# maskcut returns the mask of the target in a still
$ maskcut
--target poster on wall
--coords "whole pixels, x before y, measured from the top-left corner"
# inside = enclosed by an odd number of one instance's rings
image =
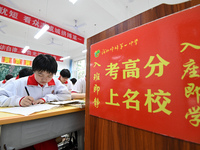
[[[91,46],[90,63],[90,106],[89,111],[90,115],[96,116],[126,125],[180,139],[196,143],[200,143],[200,56],[200,5],[168,16],[125,32],[97,43]]]

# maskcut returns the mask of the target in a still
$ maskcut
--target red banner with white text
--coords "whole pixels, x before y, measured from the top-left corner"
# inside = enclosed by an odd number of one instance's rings
[[[30,49],[25,53],[23,53],[21,52],[23,48],[18,47],[4,44],[0,43],[0,51],[8,52],[13,53],[24,55],[35,57],[40,54],[47,54],[49,53],[38,52],[40,51],[30,50]],[[56,60],[57,61],[63,62],[64,61],[59,59],[64,57],[56,55],[50,54],[49,55],[53,56]]]
[[[138,128],[161,134],[197,143],[200,143],[200,54],[200,5],[163,18],[141,26],[110,38],[95,44],[91,46],[90,65],[90,114],[99,117],[127,125]]]
[[[33,17],[29,15],[13,9],[6,6],[0,4],[0,15],[5,17],[22,23],[38,28],[41,28],[45,25],[43,24],[48,24],[50,27],[48,31],[49,32],[60,36],[74,41],[79,43],[84,44],[84,37],[82,37],[78,35],[61,28],[54,25],[46,22],[37,18]]]

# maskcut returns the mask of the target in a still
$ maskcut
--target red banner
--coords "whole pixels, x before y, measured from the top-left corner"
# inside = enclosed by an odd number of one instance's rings
[[[200,16],[200,6],[197,6],[141,26],[95,44],[91,46],[90,81],[90,114],[99,117],[149,131],[158,133],[177,138],[197,143],[200,143],[200,68]]]
[[[48,24],[50,27],[51,28],[47,31],[49,32],[60,36],[77,42],[83,44],[84,44],[84,37],[82,37],[78,35],[61,28],[54,25],[46,22],[39,19],[23,13],[13,9],[0,4],[0,15],[5,17],[22,23],[38,28],[41,28],[45,25],[43,24]]]
[[[30,50],[30,49],[25,53],[23,53],[21,52],[23,48],[18,47],[4,44],[0,43],[0,51],[3,51],[13,53],[24,55],[35,57],[40,54],[48,54],[48,53],[39,52],[34,50]],[[64,61],[59,59],[64,57],[50,54],[49,55],[53,56],[56,60],[56,61],[60,61],[62,62]]]

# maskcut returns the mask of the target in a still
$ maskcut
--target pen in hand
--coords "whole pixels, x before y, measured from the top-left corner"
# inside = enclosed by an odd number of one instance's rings
[[[30,95],[26,86],[25,85],[25,89],[26,91],[28,96],[30,96]]]
[[[26,86],[25,85],[25,89],[26,91],[28,96],[30,96],[29,92]],[[33,103],[32,104],[33,106]]]

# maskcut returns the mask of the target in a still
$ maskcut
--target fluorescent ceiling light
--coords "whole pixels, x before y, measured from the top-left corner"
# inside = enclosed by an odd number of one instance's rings
[[[69,56],[65,57],[59,59],[61,60],[68,59],[71,57]]]
[[[39,37],[45,33],[49,28],[49,25],[45,24],[42,28],[34,37],[35,39],[39,39]]]
[[[77,1],[78,0],[68,0],[72,3],[75,4]]]
[[[86,53],[87,51],[88,50],[83,50],[82,53]]]
[[[22,51],[22,53],[26,53],[26,52],[30,47],[29,46],[25,46]]]

